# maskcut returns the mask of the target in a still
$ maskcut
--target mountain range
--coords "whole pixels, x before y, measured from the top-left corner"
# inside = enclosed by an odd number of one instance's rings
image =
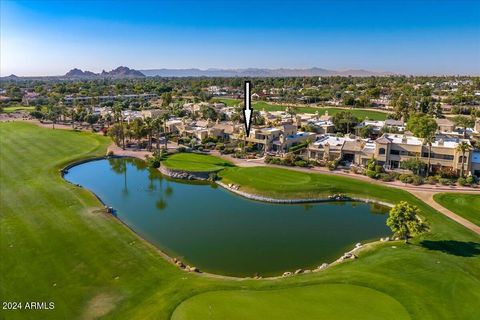
[[[193,68],[189,69],[151,69],[139,70],[147,76],[172,77],[298,77],[321,76],[385,76],[394,74],[389,72],[376,72],[360,69],[354,69],[342,71],[332,70],[314,67],[315,68],[301,69],[296,69],[280,68],[276,69],[258,68],[232,69],[205,69],[205,70]]]
[[[108,72],[104,70],[100,73],[96,73],[89,71],[84,71],[76,68],[72,69],[63,76],[65,78],[135,78],[146,77],[142,72],[122,66],[119,67]]]
[[[395,74],[390,72],[377,72],[361,69],[353,69],[341,71],[326,69],[317,67],[302,69],[276,68],[278,69],[258,68],[230,69],[214,69],[216,68],[204,69],[193,68],[187,69],[169,69],[165,68],[159,69],[134,70],[124,66],[121,66],[108,72],[104,70],[100,73],[96,73],[86,70],[84,71],[77,68],[73,68],[64,75],[60,76],[43,76],[19,77],[12,75],[0,78],[6,80],[37,79],[86,79],[109,78],[133,78],[156,77],[253,77],[315,77],[322,76],[326,77],[333,76],[355,76],[359,77],[366,76],[386,76]]]

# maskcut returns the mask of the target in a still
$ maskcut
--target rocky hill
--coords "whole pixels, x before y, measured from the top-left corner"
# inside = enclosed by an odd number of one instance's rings
[[[121,66],[108,72],[104,70],[100,73],[96,73],[89,71],[83,71],[77,68],[72,69],[63,76],[66,78],[135,78],[146,77],[142,72],[123,66]]]

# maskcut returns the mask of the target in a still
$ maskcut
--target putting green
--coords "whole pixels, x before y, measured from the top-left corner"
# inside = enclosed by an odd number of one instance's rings
[[[226,167],[234,165],[229,162],[220,158],[208,155],[192,153],[174,153],[176,154],[169,155],[166,160],[162,161],[162,165],[168,168],[173,169],[190,171],[195,172],[205,172],[218,171]]]
[[[300,287],[280,290],[262,291],[237,290],[231,291],[216,291],[200,294],[183,302],[174,312],[172,318],[174,320],[201,319],[228,319],[232,320],[239,319],[286,319],[290,320],[297,319],[358,319],[360,314],[362,319],[410,319],[408,312],[400,303],[391,297],[379,291],[364,287],[344,284],[325,284]]]

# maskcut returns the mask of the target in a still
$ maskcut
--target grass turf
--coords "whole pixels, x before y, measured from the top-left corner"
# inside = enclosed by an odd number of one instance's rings
[[[318,110],[322,116],[328,110],[329,115],[333,115],[339,112],[344,111],[349,111],[357,117],[363,120],[367,117],[371,120],[386,120],[388,113],[376,111],[361,109],[347,109],[331,107],[307,107],[295,107],[296,113],[316,113]],[[271,104],[261,101],[253,102],[253,106],[255,110],[278,111],[284,111],[288,106]],[[228,106],[234,106],[239,104],[241,100],[231,99],[216,99],[219,101],[223,102]]]
[[[474,223],[480,226],[480,195],[471,194],[449,193],[442,193],[434,195],[434,200],[441,205],[457,214]]]
[[[166,160],[163,160],[161,164],[166,167],[172,169],[184,170],[188,171],[201,172],[207,172],[218,171],[226,167],[233,166],[230,162],[217,157],[208,155],[193,153],[174,153],[176,154],[169,155]]]
[[[181,320],[194,319],[191,315],[195,315],[195,319],[223,319],[237,320],[249,319],[253,310],[259,319],[275,319],[279,320],[300,319],[330,319],[343,320],[358,319],[359,315],[364,315],[361,319],[410,319],[409,314],[399,302],[385,294],[368,288],[345,284],[329,284],[300,287],[291,289],[264,291],[232,291],[228,292],[220,291],[214,291],[198,295],[182,303],[174,312],[171,320]],[[375,303],[371,303],[372,299]]]
[[[34,111],[36,107],[30,106],[16,105],[18,106],[12,106],[4,107],[3,110],[4,113],[12,113],[18,111]]]
[[[480,305],[480,261],[478,244],[480,237],[431,209],[403,191],[363,184],[364,193],[391,201],[402,199],[418,204],[431,224],[431,231],[408,246],[400,242],[383,243],[360,253],[359,258],[327,269],[321,272],[275,280],[261,281],[245,280],[241,281],[204,277],[183,272],[162,258],[156,249],[141,239],[113,217],[101,211],[101,204],[89,191],[69,184],[60,177],[58,170],[70,161],[104,154],[109,141],[103,137],[94,134],[40,128],[28,123],[0,123],[0,301],[54,301],[55,310],[2,310],[1,318],[10,319],[39,318],[45,319],[88,318],[100,317],[116,319],[169,319],[176,308],[184,301],[198,301],[197,306],[188,310],[182,307],[178,311],[193,319],[203,318],[203,297],[188,299],[209,291],[217,292],[210,299],[225,310],[225,300],[240,304],[245,296],[260,297],[258,293],[263,292],[263,300],[251,305],[244,305],[243,314],[247,319],[262,319],[266,309],[279,307],[283,303],[282,296],[291,294],[290,299],[315,315],[328,310],[345,309],[342,299],[350,299],[354,291],[358,295],[355,318],[366,318],[375,314],[377,302],[387,300],[386,295],[399,302],[413,319],[476,319]],[[325,296],[326,285],[333,284],[353,285],[372,290],[335,290],[331,293],[338,299],[305,301],[304,296]],[[345,180],[344,186],[337,180],[337,189],[350,188],[353,180]],[[273,186],[260,180],[268,178],[268,174],[259,180],[256,189]],[[292,313],[290,319],[306,319],[309,315]],[[223,172],[226,179],[237,168],[228,168]],[[292,183],[288,175],[283,179],[277,178],[276,182]],[[317,181],[310,189],[320,188],[321,184]],[[250,176],[245,183],[255,183]],[[388,318],[401,318],[399,313]],[[278,172],[272,171],[269,175],[275,177]],[[305,179],[303,184],[309,184],[312,180]],[[328,176],[318,175],[320,180]],[[242,178],[237,171],[237,180]],[[306,290],[296,289],[307,286]]]

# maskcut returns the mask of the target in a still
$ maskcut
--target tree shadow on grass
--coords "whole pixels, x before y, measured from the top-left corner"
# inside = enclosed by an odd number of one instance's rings
[[[424,247],[430,250],[435,250],[454,255],[458,256],[467,257],[472,257],[480,255],[480,243],[472,242],[464,242],[452,240],[443,240],[439,241],[423,240],[420,244]]]

